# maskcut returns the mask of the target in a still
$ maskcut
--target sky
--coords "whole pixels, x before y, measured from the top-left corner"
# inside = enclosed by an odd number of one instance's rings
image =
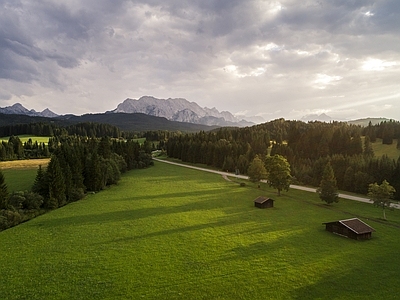
[[[279,118],[300,119],[306,115],[324,113],[335,119],[355,119],[369,117],[384,117],[400,120],[400,0],[394,0],[291,0],[273,1],[251,0],[83,0],[0,0],[0,108],[20,103],[27,108],[41,111],[47,108],[58,114],[72,113],[78,115],[112,110],[127,98],[137,99],[144,95],[160,98],[184,98],[201,106],[248,116],[261,116],[267,121]]]

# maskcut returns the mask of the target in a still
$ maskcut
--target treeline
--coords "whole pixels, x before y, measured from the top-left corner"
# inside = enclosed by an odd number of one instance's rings
[[[0,161],[15,160],[20,159],[43,158],[49,157],[50,155],[49,147],[44,143],[40,143],[36,141],[34,142],[30,139],[24,143],[16,136],[11,136],[8,140],[8,142],[4,141],[0,142]]]
[[[132,140],[122,141],[105,137],[100,139],[70,136],[66,136],[59,140],[52,153],[51,159],[46,169],[39,167],[32,190],[28,191],[18,192],[8,195],[4,182],[3,176],[0,171],[0,229],[8,228],[33,217],[45,211],[57,208],[78,200],[84,197],[85,193],[99,191],[110,185],[115,184],[119,181],[121,174],[129,170],[137,168],[145,168],[152,165],[151,148],[149,143],[140,144]]]
[[[0,161],[22,159],[42,158],[49,157],[54,149],[54,145],[58,145],[60,139],[62,139],[66,136],[76,136],[92,138],[100,138],[105,137],[120,138],[125,134],[113,125],[93,123],[88,122],[71,125],[64,127],[50,123],[42,123],[20,124],[4,126],[0,127],[0,136],[10,136],[8,142],[4,141],[0,144]],[[19,135],[25,135],[29,134],[37,136],[46,136],[50,137],[48,145],[43,143],[33,142],[31,138],[26,142],[22,143],[18,136]],[[132,136],[131,134],[127,134],[128,138]]]
[[[387,145],[393,144],[395,138],[397,141],[397,148],[400,149],[400,122],[394,121],[386,121],[376,125],[372,125],[370,121],[368,126],[364,128],[362,132],[364,136],[369,136],[371,142],[375,142],[377,138],[381,138],[383,144],[389,144]]]
[[[43,136],[57,136],[74,135],[88,137],[97,137],[99,138],[108,136],[109,137],[118,138],[123,135],[122,131],[117,127],[109,124],[88,122],[75,124],[66,126],[61,126],[60,124],[39,122],[39,123],[18,124],[14,124],[0,127],[0,137],[9,136],[14,136],[28,134],[28,135]]]
[[[394,160],[387,157],[375,157],[370,143],[380,137],[385,143],[393,143],[394,139],[400,139],[400,123],[392,121],[370,126],[364,128],[342,122],[325,123],[321,122],[312,122],[290,121],[279,119],[267,123],[245,128],[225,128],[212,132],[202,132],[170,137],[165,146],[168,155],[186,162],[207,164],[231,172],[238,171],[242,174],[246,174],[250,163],[256,155],[263,157],[270,151],[270,155],[279,154],[285,157],[291,165],[292,175],[296,183],[319,186],[325,165],[330,161],[336,177],[339,189],[366,194],[369,184],[386,180],[396,189],[396,199],[400,199],[400,159]],[[364,142],[360,136],[365,135]]]

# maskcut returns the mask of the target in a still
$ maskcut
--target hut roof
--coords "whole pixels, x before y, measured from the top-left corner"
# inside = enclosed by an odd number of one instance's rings
[[[349,229],[358,234],[362,234],[375,231],[375,229],[374,229],[362,221],[357,218],[351,218],[353,219],[341,220],[337,221]],[[323,223],[326,224],[328,223]]]
[[[261,204],[269,200],[273,200],[272,201],[274,200],[267,197],[261,196],[260,196],[253,201],[256,203],[257,203]]]

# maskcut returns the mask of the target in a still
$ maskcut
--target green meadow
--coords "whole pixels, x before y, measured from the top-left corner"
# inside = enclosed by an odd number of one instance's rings
[[[23,135],[18,135],[18,137],[21,141],[23,143],[27,142],[30,138],[33,142],[33,144],[36,140],[39,143],[43,143],[48,144],[49,138],[51,137],[47,136],[48,137],[41,136]],[[0,137],[0,142],[3,141],[8,142],[8,141],[10,137],[9,136],[7,137]]]
[[[46,159],[17,160],[11,161],[0,161],[0,169],[4,175],[7,188],[9,192],[30,190],[31,189],[35,179],[39,165],[40,165],[45,169],[50,159],[44,158]]]
[[[21,191],[27,191],[31,190],[33,184],[37,173],[37,169],[34,169],[31,168],[27,169],[8,169],[2,170],[2,174],[3,173],[5,178],[5,182],[7,186],[8,192]]]
[[[382,211],[369,204],[343,200],[331,206],[324,205],[316,194],[292,190],[277,198],[275,191],[263,185],[258,189],[250,183],[243,187],[218,175],[157,162],[149,169],[131,171],[124,175],[118,185],[17,226],[0,233],[0,299],[395,299],[400,293],[398,282],[400,275],[400,210],[387,211],[388,222],[381,220]],[[358,217],[376,229],[369,241],[356,241],[326,232],[322,222]],[[275,199],[275,207],[270,209],[254,208],[253,200],[261,194]]]
[[[377,139],[377,141],[376,142],[371,144],[374,151],[375,156],[377,157],[381,157],[382,155],[386,155],[390,158],[397,160],[400,156],[400,149],[397,149],[397,140],[395,139],[393,140],[393,144],[389,145],[386,145],[382,144],[382,139]]]

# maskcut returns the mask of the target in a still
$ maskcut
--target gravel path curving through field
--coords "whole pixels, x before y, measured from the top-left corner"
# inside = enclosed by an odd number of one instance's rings
[[[163,160],[156,158],[153,157],[154,160],[159,162],[172,164],[175,165],[202,171],[209,172],[217,174],[222,175],[224,179],[229,180],[229,177],[233,177],[248,180],[248,176],[241,175],[237,175],[227,172],[212,170],[204,168],[192,166],[174,162]],[[339,197],[345,199],[368,203],[372,204],[372,202],[368,198],[350,195],[339,193]],[[316,193],[316,189],[314,188],[307,187],[296,185],[290,185],[290,188]],[[400,205],[398,204],[392,204],[391,207],[398,209],[400,209]]]

